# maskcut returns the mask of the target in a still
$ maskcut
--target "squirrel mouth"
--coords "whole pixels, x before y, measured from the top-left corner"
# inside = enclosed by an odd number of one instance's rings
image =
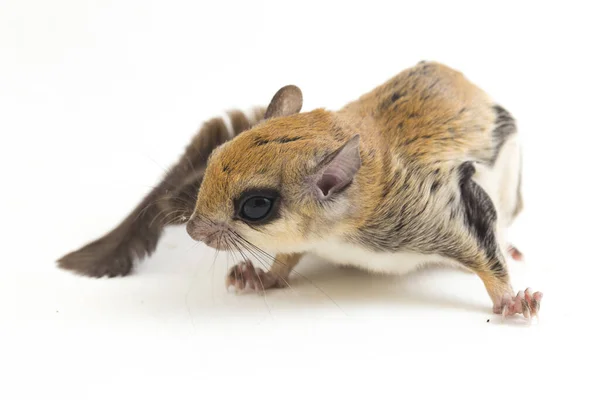
[[[208,239],[203,241],[206,245],[214,249],[221,251],[232,251],[230,243],[226,237],[224,236],[228,234],[225,234],[221,237],[217,237]],[[219,235],[214,235],[217,236]]]

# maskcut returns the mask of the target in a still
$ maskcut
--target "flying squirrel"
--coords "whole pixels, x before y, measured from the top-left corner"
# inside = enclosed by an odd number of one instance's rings
[[[332,262],[384,273],[402,274],[427,265],[456,265],[473,271],[482,281],[493,303],[493,312],[504,315],[522,314],[528,319],[538,314],[543,293],[528,289],[514,293],[507,268],[506,257],[521,258],[520,252],[505,241],[505,232],[524,208],[521,192],[522,159],[515,120],[512,115],[459,72],[437,62],[420,62],[336,111],[321,109],[301,113],[303,98],[299,88],[291,84],[278,90],[267,109],[255,108],[250,117],[238,111],[230,112],[228,124],[218,117],[206,123],[180,159],[160,183],[119,226],[105,236],[58,260],[59,266],[90,276],[114,276],[130,274],[134,260],[152,254],[165,225],[185,223],[189,236],[219,250],[259,249],[276,255],[269,271],[256,268],[247,260],[232,267],[226,277],[226,286],[263,290],[287,285],[287,278],[304,254],[311,253]]]

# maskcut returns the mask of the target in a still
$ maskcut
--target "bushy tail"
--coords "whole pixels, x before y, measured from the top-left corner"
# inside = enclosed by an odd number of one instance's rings
[[[95,277],[107,276],[111,277],[128,275],[132,270],[134,262],[152,254],[155,249],[165,227],[186,222],[193,212],[198,191],[203,178],[207,160],[210,154],[215,148],[261,121],[265,113],[265,108],[257,107],[246,113],[236,110],[228,112],[226,116],[214,118],[204,123],[176,164],[172,166],[163,179],[136,207],[119,225],[107,234],[64,256],[57,261],[58,267],[84,275]]]

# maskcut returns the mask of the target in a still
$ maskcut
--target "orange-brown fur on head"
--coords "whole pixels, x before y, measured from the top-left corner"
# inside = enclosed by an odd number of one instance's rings
[[[198,197],[196,213],[212,221],[224,223],[246,239],[259,246],[269,249],[291,248],[299,245],[308,238],[335,230],[352,212],[351,202],[347,201],[348,196],[357,195],[352,189],[330,202],[319,201],[311,189],[310,177],[318,172],[319,164],[323,159],[344,145],[352,136],[337,126],[333,113],[322,109],[311,112],[276,118],[265,121],[215,150],[211,156]],[[257,188],[274,190],[281,194],[280,218],[264,226],[254,228],[235,218],[236,212],[234,201],[244,191]]]
[[[480,275],[494,303],[494,312],[536,314],[542,294],[525,292],[514,297],[506,267],[504,242],[501,232],[521,210],[519,149],[516,143],[516,125],[512,116],[460,73],[438,63],[423,62],[403,72],[336,112],[319,109],[301,115],[302,93],[295,85],[281,88],[261,116],[248,119],[240,112],[230,114],[231,129],[220,119],[213,120],[193,141],[178,164],[115,231],[58,261],[61,266],[95,276],[128,274],[134,258],[152,253],[164,226],[187,220],[193,192],[198,192],[195,208],[186,228],[191,236],[214,247],[262,255],[263,248],[277,253],[269,272],[256,271],[248,259],[231,269],[225,282],[239,289],[281,287],[304,252],[311,252],[338,263],[352,264],[373,270],[395,271],[404,264],[407,271],[427,263],[459,263]]]
[[[503,137],[492,102],[485,93],[470,82],[460,73],[438,63],[421,63],[397,75],[335,113],[320,109],[298,115],[299,107],[294,107],[294,96],[285,96],[279,91],[269,109],[270,118],[217,149],[210,159],[204,181],[199,193],[196,211],[198,216],[224,224],[258,246],[278,252],[308,251],[315,241],[334,239],[357,244],[374,250],[391,252],[405,250],[444,254],[460,260],[479,259],[478,265],[484,265],[487,258],[464,225],[462,215],[464,207],[460,201],[461,179],[469,179],[467,164],[473,160],[492,164]],[[319,162],[356,136],[360,136],[360,169],[355,171],[350,184],[338,197],[324,201],[310,192],[308,182]],[[281,217],[257,229],[235,219],[234,199],[247,188],[274,188],[282,193]],[[460,248],[460,254],[450,254],[454,248]],[[515,132],[510,128],[505,137]]]

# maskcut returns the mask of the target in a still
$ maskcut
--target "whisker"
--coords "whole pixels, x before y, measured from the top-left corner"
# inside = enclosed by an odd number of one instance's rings
[[[177,209],[176,210],[172,210],[172,211],[167,213],[163,216],[159,222],[160,225],[163,226],[164,220],[168,219],[167,218],[175,213],[184,213],[185,211],[186,210]],[[180,219],[180,217],[179,216],[174,219],[171,220],[170,223],[164,224],[164,226],[167,226],[172,224],[172,222],[177,221],[175,220]],[[152,222],[157,218],[155,217]],[[151,222],[150,227],[152,224]]]
[[[273,273],[280,279],[284,282],[284,284],[295,294],[293,295],[300,296],[296,289],[289,283],[287,279],[272,269],[272,262],[270,266],[267,260],[263,259],[260,254],[258,254],[244,244],[240,242],[239,244],[245,248],[250,254],[256,258],[259,262],[268,272]]]
[[[272,273],[274,273],[281,279],[282,279],[287,286],[289,288],[297,294],[295,290],[283,276],[273,270],[273,268],[266,263],[264,259],[262,259],[260,254],[258,254],[242,242],[239,242],[240,246],[244,247],[244,248],[260,262],[262,266],[264,266],[266,270]]]
[[[182,199],[178,197],[180,196],[175,197],[172,193],[167,190],[166,194],[159,195],[159,197],[150,202],[138,213],[134,219],[134,222],[150,207],[155,205],[161,202],[170,200],[175,201],[181,201],[187,204],[188,200]],[[147,186],[152,189],[149,193],[161,187],[161,185],[166,184],[170,185],[173,189],[170,190],[176,191],[178,187],[166,180],[155,186]],[[181,191],[180,194],[184,194],[189,197],[189,201],[194,204],[197,200],[196,196],[186,192],[187,191]]]
[[[234,286],[235,293],[238,295],[239,291],[237,283],[239,280],[238,270],[236,267],[237,263],[233,252],[230,245],[229,241],[226,240],[226,246],[228,249],[228,254],[232,256],[233,262],[233,269],[234,273],[235,281],[236,282]]]
[[[196,247],[200,245],[202,243],[199,241],[194,241],[188,248],[183,251],[186,252],[187,252]]]
[[[196,330],[195,318],[191,312],[191,310],[189,304],[189,297],[193,287],[194,283],[196,280],[198,273],[199,272],[201,263],[198,263],[198,264],[195,269],[193,274],[187,291],[185,296],[185,300],[186,308],[191,319],[194,330]],[[196,242],[193,247],[197,247],[200,243],[201,242]],[[215,254],[215,259],[213,262],[213,267],[216,259],[216,255]],[[213,305],[214,303],[214,295],[213,297]],[[192,248],[190,248],[186,251],[188,251]]]
[[[155,205],[160,202],[165,200],[167,196],[164,196],[154,200],[146,205],[136,216],[132,222],[135,222],[142,214],[146,212],[148,208]]]
[[[210,268],[209,269],[209,273],[212,272],[211,287],[211,297],[213,305],[215,304],[214,293],[214,279],[215,267],[216,261],[220,251],[222,236],[223,236],[222,232],[221,232],[217,240],[217,248]]]
[[[232,232],[234,235],[262,254],[266,257],[274,262],[287,267],[286,264],[278,260],[274,257],[265,251],[261,249],[244,238],[236,232]],[[335,304],[337,308],[341,311],[347,316],[348,315],[331,296],[328,295],[322,288],[317,285],[311,280],[299,272],[292,269],[291,271],[306,280],[316,288],[331,301]]]
[[[173,225],[176,225],[176,222],[179,221],[181,225],[183,222],[187,221],[187,217],[186,216],[176,216],[175,217],[166,222],[167,223],[163,226],[165,227]],[[182,218],[182,217],[183,217],[183,221]]]
[[[271,308],[267,301],[266,296],[267,296],[266,291],[266,290],[259,275],[257,273],[257,277],[262,288],[263,298],[263,300],[268,310],[271,317],[273,317]],[[250,263],[250,261],[246,256],[241,250],[236,243],[236,241],[231,238],[231,243],[240,253],[242,257],[243,258],[244,258],[246,262]]]
[[[231,267],[228,267],[231,265],[230,260],[230,255],[231,255],[227,244],[224,245],[227,247],[226,253],[226,267],[227,265],[226,274],[226,281],[229,281],[228,276],[230,272]],[[229,293],[229,284],[226,288],[226,289]]]
[[[194,241],[194,243],[185,250],[186,252],[199,245],[204,242],[198,241]],[[207,240],[211,238],[219,232],[213,232],[213,233],[208,236],[207,235]]]
[[[159,211],[153,218],[150,222],[148,226],[151,228],[156,219],[162,215],[165,215],[162,213],[169,211],[167,210],[159,210]]]
[[[248,247],[252,248],[256,252],[267,258],[267,259],[271,261],[275,264],[278,264],[282,266],[287,269],[290,269],[288,265],[282,261],[278,260],[272,255],[245,239],[238,234],[234,232],[234,234],[238,236]]]

